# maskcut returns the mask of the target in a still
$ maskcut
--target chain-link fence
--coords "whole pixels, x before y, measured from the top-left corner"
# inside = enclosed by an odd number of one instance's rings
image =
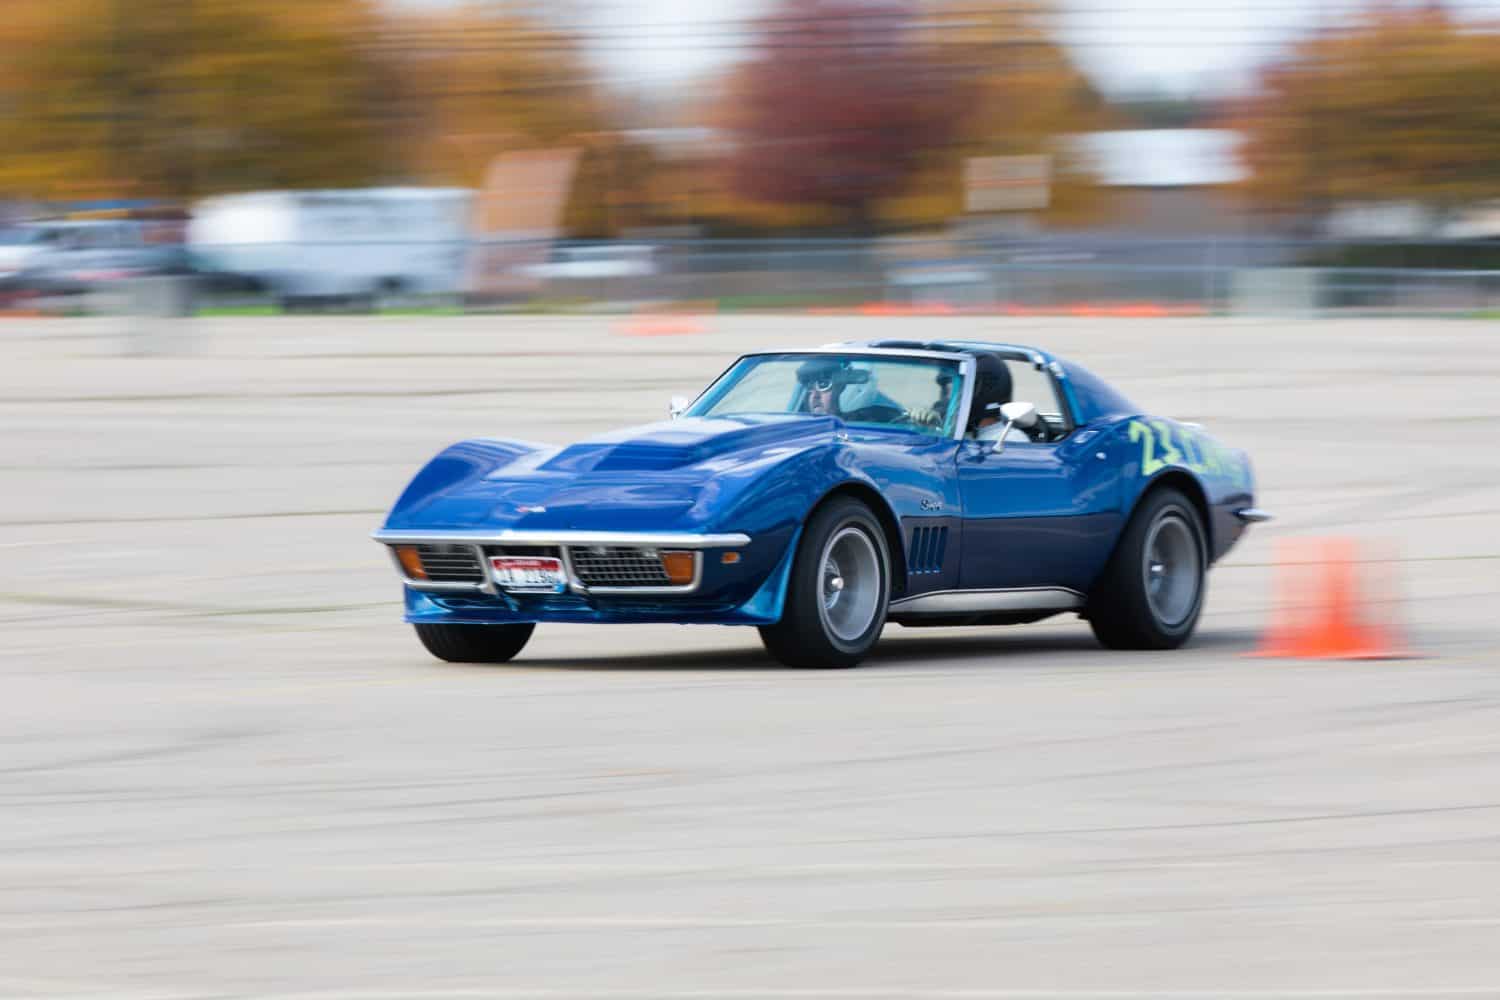
[[[1003,313],[1323,315],[1378,314],[1481,314],[1500,311],[1500,249],[1490,244],[1431,244],[1415,246],[1414,260],[1440,259],[1450,266],[1350,266],[1392,247],[1270,240],[1161,240],[1075,237],[1066,239],[694,240],[478,244],[452,242],[258,245],[252,254],[242,247],[195,247],[176,279],[192,294],[164,296],[160,284],[115,280],[79,281],[74,296],[41,295],[44,309],[151,313],[162,302],[200,312],[576,310],[622,311],[670,303],[723,311],[882,307]]]

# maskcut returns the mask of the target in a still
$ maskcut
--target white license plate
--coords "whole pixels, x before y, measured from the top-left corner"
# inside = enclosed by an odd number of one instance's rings
[[[566,589],[566,579],[561,560],[553,557],[531,557],[495,556],[490,559],[493,578],[496,584],[503,589],[551,592],[560,592]]]

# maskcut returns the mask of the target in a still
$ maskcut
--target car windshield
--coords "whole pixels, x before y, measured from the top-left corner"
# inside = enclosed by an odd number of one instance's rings
[[[773,413],[807,413],[839,416],[852,425],[889,427],[939,436],[952,435],[962,395],[962,375],[958,362],[927,358],[820,353],[761,355],[742,358],[686,412],[686,416],[717,417]]]

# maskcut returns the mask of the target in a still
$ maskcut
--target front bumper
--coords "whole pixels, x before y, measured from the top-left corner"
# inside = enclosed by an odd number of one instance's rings
[[[780,620],[800,526],[788,525],[755,534],[688,534],[684,532],[462,531],[377,531],[374,537],[383,544],[468,543],[482,553],[485,546],[655,546],[694,550],[697,570],[690,589],[588,587],[570,570],[570,584],[561,592],[508,591],[485,579],[483,585],[417,589],[404,573],[405,620],[433,624],[506,624],[510,622],[575,622],[579,624],[630,624],[634,622],[673,622],[708,625],[767,625]],[[738,552],[738,561],[723,561],[726,552]]]
[[[752,544],[750,536],[740,533],[703,534],[590,531],[538,531],[510,530],[498,532],[443,530],[377,530],[371,537],[385,545],[463,545],[471,548],[482,574],[481,583],[443,582],[415,579],[408,576],[398,560],[396,565],[406,585],[413,590],[443,593],[477,592],[494,595],[501,592],[484,568],[488,565],[486,547],[528,546],[556,548],[560,553],[570,592],[581,595],[623,593],[638,595],[695,592],[702,583],[702,550],[739,550]],[[588,586],[575,570],[571,550],[592,547],[687,550],[695,554],[695,569],[691,584],[672,586]]]
[[[409,576],[390,550],[405,588],[405,617],[408,622],[455,623],[560,622],[596,623],[663,622],[734,624],[763,624],[779,620],[795,530],[775,531],[754,538],[744,533],[713,533],[581,531],[475,531],[400,529],[375,531],[371,537],[385,545],[438,545],[470,547],[482,574],[478,582],[418,580]],[[581,578],[569,550],[595,546],[692,551],[695,567],[691,583],[684,586],[591,586]],[[487,568],[492,550],[519,546],[556,548],[563,564],[567,587],[558,593],[509,590],[496,584]]]

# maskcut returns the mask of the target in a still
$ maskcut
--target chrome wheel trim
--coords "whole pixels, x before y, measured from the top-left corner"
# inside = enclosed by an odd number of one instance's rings
[[[853,643],[862,637],[872,625],[880,607],[883,572],[875,543],[864,529],[847,524],[834,533],[825,544],[819,563],[818,612],[825,630],[834,638],[845,643]]]
[[[1191,617],[1197,605],[1202,585],[1203,562],[1197,533],[1181,512],[1169,509],[1161,514],[1152,525],[1146,539],[1142,569],[1143,581],[1150,610],[1163,627],[1173,629],[1180,627]]]

